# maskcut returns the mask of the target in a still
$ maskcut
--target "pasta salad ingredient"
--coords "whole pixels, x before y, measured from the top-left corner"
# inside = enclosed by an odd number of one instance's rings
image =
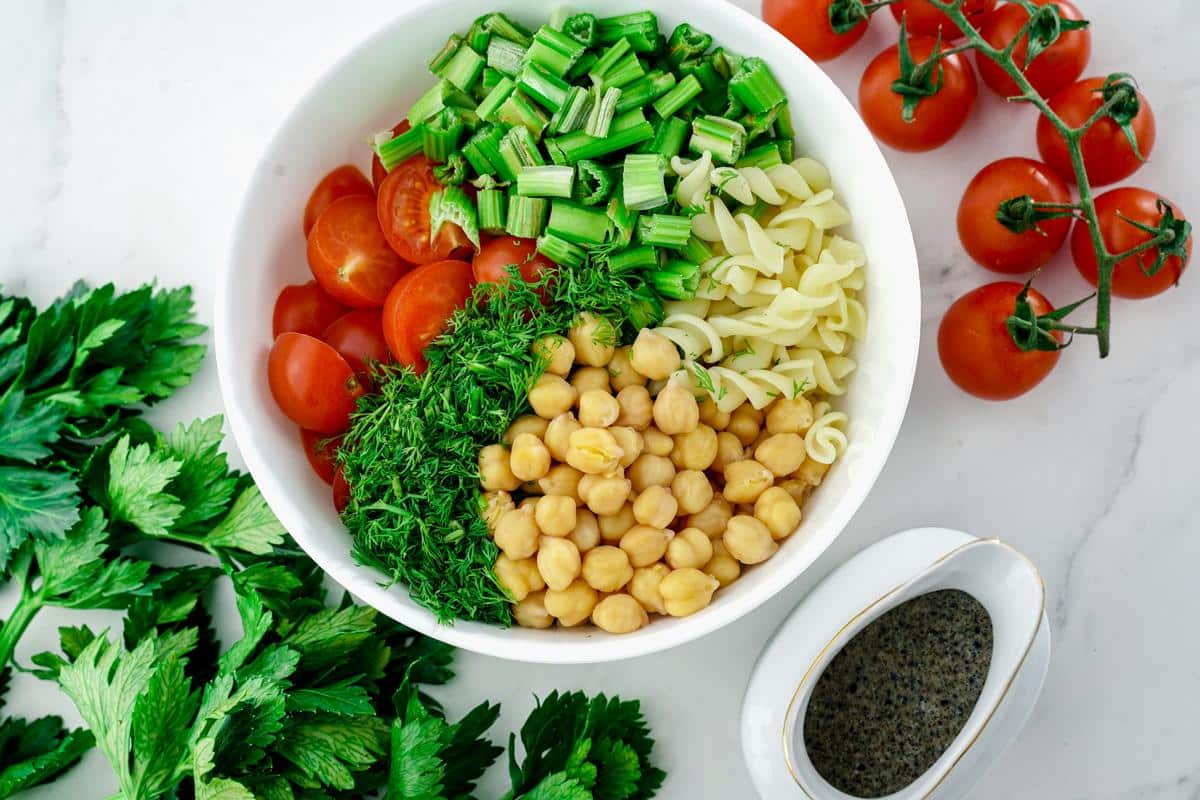
[[[1179,208],[1170,201],[1148,190],[1130,187],[1110,190],[1096,199],[1096,212],[1105,246],[1110,252],[1130,253],[1115,264],[1112,274],[1112,291],[1115,296],[1136,299],[1152,297],[1178,285],[1191,256],[1192,241],[1189,236],[1190,227]],[[1076,268],[1093,285],[1099,284],[1099,267],[1087,225],[1077,224],[1072,235],[1071,248]],[[1164,231],[1173,233],[1169,243],[1161,243]]]
[[[1030,19],[1030,11],[1020,5],[1004,3],[985,17],[979,28],[980,35],[991,47],[1002,50],[1018,39],[1011,54],[1012,62],[1017,65],[1032,88],[1043,97],[1051,96],[1076,81],[1084,73],[1091,56],[1092,47],[1090,30],[1079,9],[1069,0],[1032,0],[1033,5],[1043,7],[1036,12],[1044,25],[1052,26],[1060,32],[1049,45],[1036,44],[1037,57],[1031,60],[1029,38],[1020,35]],[[983,81],[1004,99],[1021,95],[1024,89],[994,60],[981,55],[976,62]]]
[[[867,24],[852,25],[849,30],[839,31],[836,23],[832,0],[764,0],[762,8],[763,19],[785,36],[815,61],[821,62],[840,56],[860,40],[866,34]]]

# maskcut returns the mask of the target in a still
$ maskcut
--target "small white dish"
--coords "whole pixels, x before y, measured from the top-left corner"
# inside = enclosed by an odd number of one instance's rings
[[[914,598],[937,590],[958,589],[974,596],[987,610],[993,622],[994,644],[988,675],[974,710],[953,742],[923,776],[885,800],[961,799],[1015,738],[1033,709],[1045,678],[1050,654],[1050,632],[1045,610],[1045,591],[1040,574],[1029,559],[1004,542],[979,539],[958,531],[927,527],[899,533],[861,552],[825,579],[801,603],[768,644],[755,667],[743,703],[742,742],[745,761],[759,793],[766,800],[857,800],[827,783],[811,764],[803,743],[804,716],[815,685],[828,664],[858,632],[889,611]]]

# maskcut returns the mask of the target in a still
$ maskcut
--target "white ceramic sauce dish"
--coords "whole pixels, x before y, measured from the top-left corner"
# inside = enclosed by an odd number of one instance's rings
[[[662,650],[699,638],[746,615],[798,577],[839,535],[870,491],[894,443],[906,409],[915,370],[920,330],[920,292],[915,248],[902,199],[880,151],[850,103],[818,67],[780,35],[744,11],[718,0],[609,0],[571,5],[606,15],[650,9],[667,32],[684,20],[714,35],[717,44],[765,59],[790,97],[797,134],[797,154],[815,157],[829,167],[837,193],[856,219],[850,234],[865,247],[868,257],[865,297],[869,313],[869,332],[852,354],[860,366],[839,406],[850,414],[850,447],[806,506],[803,527],[769,562],[749,570],[702,612],[684,619],[657,619],[637,633],[614,637],[593,629],[510,630],[466,621],[445,627],[379,571],[355,563],[350,537],[333,510],[328,487],[313,474],[301,453],[296,428],[275,406],[265,380],[272,308],[282,286],[310,280],[300,226],[303,206],[313,186],[329,169],[346,162],[368,167],[367,137],[394,124],[433,82],[426,64],[451,33],[464,31],[476,16],[499,9],[535,27],[545,22],[555,5],[544,0],[462,0],[453,4],[416,3],[342,59],[300,101],[269,143],[249,185],[235,228],[229,260],[219,276],[215,336],[221,386],[230,425],[244,459],[272,509],[310,557],[361,600],[418,631],[466,649],[502,658],[544,663],[588,663],[627,658]]]

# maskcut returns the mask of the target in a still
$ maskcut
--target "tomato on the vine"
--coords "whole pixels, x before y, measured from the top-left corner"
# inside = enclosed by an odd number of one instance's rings
[[[341,302],[354,308],[377,308],[381,306],[392,286],[410,267],[389,246],[377,218],[375,198],[366,196],[348,196],[335,201],[319,217],[308,239],[307,256],[313,275],[324,290]]]
[[[890,5],[890,10],[897,22],[904,20],[908,31],[913,35],[936,36],[940,30],[944,41],[954,41],[962,37],[963,33],[954,25],[944,12],[934,6],[927,0],[901,0]],[[965,0],[962,9],[971,24],[978,28],[986,14],[994,8],[997,0]]]
[[[1110,253],[1121,254],[1154,238],[1154,234],[1139,227],[1141,225],[1156,229],[1163,223],[1164,207],[1176,221],[1186,219],[1177,206],[1153,192],[1144,189],[1128,187],[1108,191],[1095,199],[1096,209],[1104,241]],[[1180,254],[1169,256],[1153,275],[1147,274],[1160,257],[1160,249],[1156,247],[1124,259],[1115,265],[1112,280],[1112,292],[1118,297],[1141,299],[1160,294],[1178,283],[1190,259],[1193,244],[1189,236],[1185,244],[1174,246]],[[1093,285],[1098,285],[1098,265],[1089,227],[1080,221],[1072,233],[1072,255],[1078,271]]]
[[[286,416],[301,427],[323,434],[341,434],[349,427],[349,417],[364,389],[348,363],[329,345],[313,337],[296,333],[283,333],[276,339],[268,357],[268,383],[275,401]]]
[[[325,482],[332,484],[337,466],[336,462],[337,450],[341,443],[342,437],[331,438],[323,434],[301,428],[300,433],[301,443],[308,461],[316,474]]]
[[[525,239],[508,236],[500,236],[484,244],[480,252],[473,260],[472,266],[475,282],[480,283],[501,283],[509,278],[508,267],[516,266],[522,279],[527,282],[536,282],[545,271],[557,269],[555,263],[538,252],[536,239]]]
[[[384,167],[378,155],[374,155],[372,159],[372,183],[377,191],[389,173]],[[391,128],[393,137],[397,136],[411,129],[411,124],[406,118]]]
[[[1062,32],[1057,41],[1043,52],[1022,70],[1032,86],[1045,98],[1074,83],[1083,73],[1091,56],[1091,34],[1087,28]],[[986,16],[980,30],[985,40],[994,47],[1003,49],[1019,34],[1029,20],[1029,14],[1021,3],[1005,3]],[[1013,97],[1021,94],[1021,90],[1009,75],[991,59],[981,54],[976,58],[981,76],[986,84],[1003,97]],[[1081,21],[1085,18],[1071,0],[1032,0],[1037,6],[1056,5],[1065,21]],[[1028,38],[1023,38],[1014,49],[1013,60],[1017,65],[1024,65],[1027,55]]]
[[[841,55],[861,39],[867,31],[869,20],[864,20],[846,33],[838,33],[833,29],[830,17],[830,7],[835,0],[763,0],[762,17],[770,25],[789,39],[813,60],[819,62],[833,59]]]
[[[306,238],[322,212],[335,201],[344,197],[358,195],[374,197],[375,192],[374,188],[361,171],[352,165],[343,165],[336,168],[322,178],[312,192],[304,210],[303,227]]]
[[[1061,178],[1041,162],[1024,158],[1005,158],[986,166],[969,184],[959,206],[957,223],[960,239],[968,254],[981,265],[994,271],[1009,274],[1029,273],[1048,263],[1063,245],[1070,231],[1071,221],[1069,217],[1042,220],[1023,233],[1015,233],[998,220],[998,211],[1004,201],[1027,196],[1037,203],[1068,204],[1072,201],[1069,188]]]
[[[1057,351],[1022,351],[1013,340],[1008,328],[1008,320],[1014,313],[1017,298],[1024,286],[1016,282],[997,282],[980,287],[963,296],[950,306],[940,325],[938,336],[939,357],[947,374],[963,391],[983,399],[996,401],[1012,399],[1026,393],[1043,381],[1056,365],[1061,354]],[[1028,292],[1028,302],[1038,316],[1053,312],[1053,307],[1043,295],[1031,288]],[[1061,340],[1061,334],[1055,331],[1054,336]]]
[[[305,284],[285,286],[278,296],[273,310],[272,329],[272,336],[276,337],[285,332],[303,333],[312,336],[319,337],[330,324],[348,311],[346,307],[327,294],[315,281],[309,281]]]
[[[414,264],[426,264],[473,252],[472,244],[460,227],[450,222],[443,224],[435,242],[431,236],[430,200],[433,194],[444,188],[434,175],[434,164],[420,154],[396,167],[381,184],[378,195],[377,216],[388,245],[405,260]]]
[[[464,306],[472,291],[473,279],[471,266],[464,261],[446,260],[418,267],[395,285],[387,299],[383,312],[384,335],[390,350],[400,365],[411,366],[419,373],[425,371],[426,363],[422,354],[426,346],[442,332],[453,312]]]
[[[369,363],[374,362],[386,363],[392,359],[384,336],[381,313],[375,310],[356,310],[348,313],[333,322],[323,333],[321,338],[338,352],[364,381],[369,372]]]
[[[1128,124],[1137,142],[1137,153],[1121,125],[1111,116],[1102,117],[1083,136],[1081,142],[1082,155],[1090,183],[1097,186],[1119,182],[1136,172],[1149,157],[1156,141],[1156,122],[1153,110],[1144,96],[1137,91],[1138,110]],[[1059,92],[1049,100],[1050,107],[1072,128],[1083,125],[1105,103],[1104,94],[1107,78],[1095,77],[1077,82]],[[1048,117],[1042,115],[1037,122],[1037,145],[1043,160],[1063,176],[1074,183],[1075,175],[1070,152],[1061,134]]]

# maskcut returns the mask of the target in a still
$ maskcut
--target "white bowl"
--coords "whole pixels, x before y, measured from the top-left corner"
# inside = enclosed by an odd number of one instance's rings
[[[797,153],[816,157],[830,168],[836,190],[855,218],[852,234],[868,252],[866,299],[870,319],[868,336],[854,350],[860,367],[840,405],[851,415],[851,446],[806,506],[803,528],[771,559],[717,594],[710,608],[685,619],[658,619],[637,633],[615,637],[592,629],[537,631],[464,622],[444,627],[382,573],[354,562],[350,537],[333,511],[329,488],[313,474],[300,450],[295,426],[274,406],[266,381],[271,309],[281,286],[309,279],[299,221],[311,188],[331,167],[348,162],[368,166],[367,135],[393,125],[432,83],[426,63],[452,32],[465,30],[477,15],[500,9],[529,24],[541,24],[555,5],[544,0],[460,0],[452,4],[422,3],[404,12],[343,58],[307,93],[273,136],[252,178],[235,229],[230,258],[218,281],[215,336],[220,382],[232,431],[248,466],[274,512],[309,555],[354,595],[409,627],[459,647],[502,658],[544,663],[590,663],[628,658],[666,649],[698,638],[743,617],[792,582],[833,542],[861,505],[888,457],[906,411],[917,359],[920,322],[920,294],[916,254],[904,205],[881,152],[848,100],[813,62],[764,23],[722,0],[609,0],[571,5],[615,14],[651,9],[668,32],[682,20],[713,34],[719,45],[766,60],[790,98],[797,134]]]

